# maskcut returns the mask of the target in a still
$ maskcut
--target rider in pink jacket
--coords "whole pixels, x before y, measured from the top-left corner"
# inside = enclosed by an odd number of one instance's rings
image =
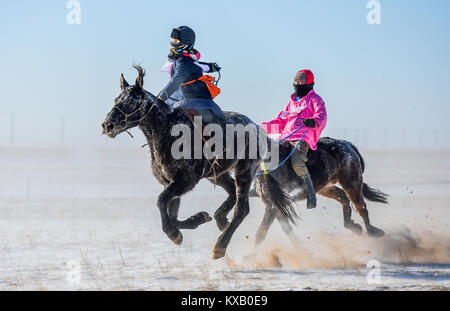
[[[268,134],[280,134],[279,140],[285,139],[298,148],[291,158],[291,163],[294,170],[298,176],[304,180],[307,197],[307,207],[312,208],[316,207],[316,197],[314,189],[306,164],[308,159],[307,154],[309,149],[316,150],[318,141],[327,121],[327,115],[324,100],[314,92],[314,74],[309,70],[302,70],[296,73],[294,80],[294,85],[295,93],[291,95],[289,102],[286,108],[280,113],[276,119],[261,123],[261,127],[265,129]],[[305,135],[297,147],[297,142]]]

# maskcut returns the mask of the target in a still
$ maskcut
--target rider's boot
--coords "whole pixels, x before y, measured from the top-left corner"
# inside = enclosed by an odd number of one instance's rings
[[[296,142],[291,142],[292,145],[297,147],[297,150],[293,154],[291,160],[291,164],[297,176],[301,178],[304,183],[304,187],[307,197],[307,208],[310,209],[315,208],[317,204],[317,200],[315,191],[306,163],[308,160],[307,154],[309,149],[309,145],[303,141],[299,144]]]
[[[315,191],[310,175],[309,175],[302,177],[303,180],[305,185],[305,189],[307,196],[307,207],[308,209],[312,209],[316,207],[317,205],[317,200]]]

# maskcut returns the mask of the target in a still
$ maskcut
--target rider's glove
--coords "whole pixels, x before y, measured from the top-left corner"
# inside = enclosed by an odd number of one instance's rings
[[[222,69],[221,68],[217,63],[210,63],[209,65],[210,69],[209,71],[210,73],[214,72],[218,72]]]
[[[312,119],[304,119],[302,122],[304,126],[309,127],[314,127],[315,125],[315,121]]]

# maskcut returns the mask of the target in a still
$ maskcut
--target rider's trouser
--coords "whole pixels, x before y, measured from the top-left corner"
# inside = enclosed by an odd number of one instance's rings
[[[297,148],[297,149],[293,154],[291,158],[291,164],[296,174],[300,177],[305,177],[309,175],[308,169],[307,168],[306,163],[308,159],[307,154],[309,150],[309,145],[306,141],[301,141],[301,142]],[[298,141],[293,141],[289,142],[295,147],[297,145]]]

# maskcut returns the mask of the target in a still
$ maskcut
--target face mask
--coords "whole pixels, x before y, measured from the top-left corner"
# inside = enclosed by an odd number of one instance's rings
[[[313,88],[313,85],[300,85],[294,84],[295,95],[301,98],[306,96]]]
[[[173,49],[170,49],[168,56],[169,59],[171,60],[176,58],[179,54],[176,53],[176,51],[175,53]]]

